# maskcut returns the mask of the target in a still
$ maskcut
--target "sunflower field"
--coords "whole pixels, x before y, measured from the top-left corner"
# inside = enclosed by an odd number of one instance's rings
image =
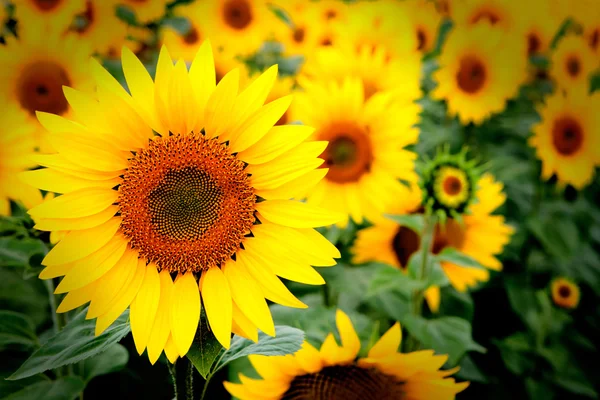
[[[600,163],[600,0],[0,0],[0,400],[149,399],[206,400],[411,400],[494,399],[571,400],[600,399],[600,180],[596,170]]]

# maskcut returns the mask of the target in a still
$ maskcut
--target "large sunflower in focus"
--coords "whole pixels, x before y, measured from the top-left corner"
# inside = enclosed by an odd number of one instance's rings
[[[457,383],[450,376],[459,370],[457,368],[445,371],[439,370],[448,359],[447,355],[434,355],[433,350],[423,350],[410,353],[398,353],[402,338],[400,323],[394,325],[370,348],[366,357],[358,358],[361,345],[360,340],[348,316],[338,309],[336,316],[336,323],[342,345],[337,344],[334,335],[330,332],[319,351],[306,341],[298,352],[292,355],[271,357],[259,355],[249,355],[250,362],[263,379],[253,379],[240,374],[241,384],[225,382],[226,389],[234,396],[242,400],[373,400],[396,399],[427,400],[454,400],[455,395],[468,387],[468,382]]]
[[[25,116],[12,104],[1,100],[0,105],[1,112],[0,117],[0,216],[10,215],[10,200],[22,202],[28,209],[42,202],[42,196],[40,191],[24,183],[18,178],[17,174],[35,166],[35,162],[31,158],[34,153],[35,144],[34,133],[35,128],[24,120]]]
[[[498,271],[503,267],[496,257],[508,242],[514,229],[505,224],[504,217],[490,214],[505,202],[506,196],[502,193],[503,185],[493,179],[491,175],[486,175],[479,180],[476,195],[477,203],[471,205],[466,215],[464,215],[462,224],[452,219],[446,222],[445,226],[436,228],[432,252],[437,254],[447,247],[452,247],[473,258],[486,268]],[[411,256],[420,248],[420,238],[414,231],[395,222],[385,220],[378,223],[372,227],[359,231],[353,251],[355,263],[378,261],[400,268],[405,268]],[[467,268],[448,262],[443,262],[442,267],[453,287],[460,291],[464,291],[480,282],[489,280],[489,272],[483,269]],[[422,197],[416,184],[412,189],[414,193],[402,201],[394,211],[398,213],[411,213],[420,212]],[[436,311],[440,305],[439,288],[433,287],[426,292],[426,297],[431,308]],[[452,192],[452,185],[447,185],[447,191]]]
[[[120,0],[109,0],[97,1],[87,0],[84,13],[79,15],[80,19],[70,28],[79,36],[79,40],[88,41],[92,46],[94,51],[104,55],[114,50],[115,43],[123,40],[127,34],[127,25],[116,16],[116,8]]]
[[[274,336],[274,326],[265,298],[291,307],[305,307],[286,288],[277,276],[309,284],[325,283],[312,266],[333,266],[340,252],[312,228],[336,223],[341,216],[288,198],[296,197],[299,181],[315,184],[324,176],[319,168],[326,142],[304,142],[314,129],[300,125],[273,127],[289,106],[290,96],[263,105],[278,72],[274,66],[244,90],[238,93],[238,69],[227,74],[216,87],[211,46],[205,41],[188,71],[183,59],[174,64],[165,47],[161,50],[154,81],[131,51],[123,49],[122,64],[131,96],[96,61],[89,66],[99,88],[94,95],[68,88],[64,90],[74,111],[74,121],[47,113],[39,113],[57,153],[36,158],[45,169],[23,173],[21,178],[33,185],[62,195],[30,210],[40,230],[70,232],[45,256],[41,278],[64,276],[55,293],[68,293],[57,310],[63,312],[90,302],[87,318],[96,318],[96,334],[103,332],[129,305],[133,337],[140,355],[146,348],[150,361],[154,364],[163,350],[171,361],[187,353],[197,329],[202,300],[211,329],[222,345],[229,347],[231,331],[257,341],[257,328]]]
[[[600,61],[598,57],[588,45],[583,37],[572,35],[562,39],[553,53],[551,59],[552,64],[549,73],[556,81],[559,87],[566,90],[570,90],[574,86],[588,86],[591,73],[600,67]]]
[[[141,24],[146,24],[157,20],[165,15],[167,5],[175,1],[173,0],[120,0],[119,3],[125,6],[135,13],[137,22]]]
[[[416,154],[403,148],[417,141],[418,132],[414,125],[417,121],[417,105],[396,102],[390,94],[379,93],[365,100],[362,81],[348,78],[341,84],[336,83],[304,82],[305,92],[298,92],[291,110],[291,119],[316,128],[313,138],[330,142],[321,156],[325,161],[323,165],[325,178],[308,192],[308,202],[328,209],[341,211],[358,223],[364,219],[375,220],[390,206],[403,186],[398,180],[417,181],[414,166]]]
[[[88,43],[80,40],[73,34],[64,35],[59,31],[42,31],[31,25],[25,24],[19,27],[19,39],[5,36],[6,46],[0,46],[0,97],[6,98],[9,103],[17,105],[20,112],[26,115],[27,124],[35,127],[36,143],[44,152],[50,149],[44,138],[45,134],[35,115],[36,111],[49,112],[64,116],[71,115],[71,108],[64,95],[62,86],[69,86],[80,89],[92,89],[93,81],[89,75],[87,64],[92,50]]]
[[[542,179],[548,179],[556,173],[558,181],[564,184],[570,184],[579,189],[590,183],[594,175],[595,167],[600,164],[600,118],[597,111],[600,106],[600,96],[596,95],[591,96],[587,95],[587,87],[580,86],[571,89],[565,94],[558,92],[548,99],[545,105],[540,111],[542,121],[533,127],[534,134],[530,139],[529,144],[536,148],[537,156],[542,160]]]
[[[492,27],[488,24],[479,24],[468,28],[457,28],[451,32],[445,44],[439,60],[440,68],[433,76],[439,85],[431,92],[434,98],[447,100],[450,115],[457,115],[463,124],[471,122],[480,123],[491,114],[503,110],[507,100],[517,94],[520,86],[526,78],[526,67],[527,61],[524,41],[508,40],[503,32]]]
[[[44,31],[48,28],[63,31],[69,28],[74,17],[85,10],[85,4],[86,0],[21,0],[15,2],[15,8],[14,17],[19,23],[19,30],[25,26],[42,31]]]

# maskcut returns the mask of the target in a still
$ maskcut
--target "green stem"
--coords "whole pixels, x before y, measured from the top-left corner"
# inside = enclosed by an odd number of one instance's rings
[[[58,316],[56,312],[56,302],[54,293],[55,287],[52,279],[43,280],[48,292],[49,305],[51,310],[51,316],[53,324],[53,329],[55,333],[58,333],[60,329],[59,323]]]
[[[174,395],[173,399],[177,400],[178,398],[178,390],[177,383],[176,368],[175,364],[171,364],[170,362],[167,362],[167,367],[172,380],[173,385]]]
[[[193,380],[194,372],[194,367],[191,361],[188,360],[188,369],[186,379],[186,394],[187,400],[193,400],[194,398]]]
[[[212,378],[212,374],[208,374],[204,383],[203,389],[201,395],[200,400],[204,400],[209,386],[210,379]]]

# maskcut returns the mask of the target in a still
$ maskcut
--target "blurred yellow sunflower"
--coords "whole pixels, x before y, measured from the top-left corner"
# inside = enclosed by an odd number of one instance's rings
[[[163,350],[171,361],[186,354],[197,330],[202,300],[211,329],[222,345],[229,348],[231,331],[257,340],[257,327],[268,334],[275,335],[273,321],[265,298],[292,307],[306,307],[288,291],[278,277],[310,284],[323,284],[324,280],[311,266],[333,266],[340,252],[312,228],[338,222],[342,215],[289,199],[296,196],[299,180],[316,184],[323,176],[318,167],[324,162],[317,157],[325,150],[326,142],[304,142],[314,129],[300,125],[273,127],[289,106],[292,97],[285,97],[263,105],[277,74],[277,66],[271,68],[238,94],[239,70],[230,71],[217,86],[211,46],[205,41],[188,71],[183,59],[174,64],[165,46],[161,49],[154,82],[134,53],[124,48],[121,62],[131,95],[95,60],[89,67],[98,87],[96,94],[65,88],[66,97],[74,109],[75,121],[47,113],[38,114],[57,153],[35,158],[44,169],[22,173],[21,178],[32,185],[62,195],[28,211],[46,231],[71,231],[44,257],[42,278],[64,276],[55,293],[68,293],[57,310],[61,313],[90,302],[87,318],[96,318],[96,334],[102,333],[129,305],[133,338],[140,354],[147,348],[150,361],[154,364]]]
[[[531,0],[521,4],[522,8],[522,15],[524,32],[527,43],[527,53],[529,57],[540,54],[546,54],[550,49],[550,45],[554,37],[557,33],[564,19],[559,18],[558,16],[551,12],[551,6],[547,0]],[[539,16],[545,16],[542,18]]]
[[[270,357],[259,355],[250,355],[249,360],[262,379],[253,379],[240,374],[240,384],[224,382],[225,388],[234,396],[242,400],[355,400],[374,399],[449,400],[454,399],[455,395],[468,387],[468,382],[457,383],[451,376],[458,371],[458,367],[445,371],[439,370],[449,358],[445,355],[435,355],[433,350],[423,350],[410,353],[402,353],[398,351],[402,338],[400,323],[395,324],[370,348],[366,357],[358,358],[361,342],[348,316],[339,309],[336,314],[336,323],[342,345],[337,344],[334,335],[330,332],[319,350],[305,341],[300,351],[292,355]]]
[[[30,208],[42,202],[42,196],[40,191],[19,180],[17,174],[28,169],[37,166],[31,158],[36,144],[34,136],[35,127],[25,121],[25,117],[17,108],[15,104],[4,101],[0,101],[0,136],[0,216],[10,215],[10,200],[17,202],[22,202],[25,207]]]
[[[600,61],[593,51],[587,44],[585,40],[582,36],[571,35],[561,39],[551,58],[551,66],[549,71],[550,75],[554,78],[559,88],[569,90],[574,86],[583,85],[587,87],[589,84],[590,74],[600,67]]]
[[[125,6],[135,13],[137,22],[143,25],[161,19],[166,13],[166,6],[175,0],[120,0],[119,3]]]
[[[598,57],[600,54],[600,8],[598,8],[596,3],[587,2],[588,7],[584,7],[586,3],[582,3],[581,11],[577,13],[576,18],[581,22],[583,29],[583,34],[589,46]]]
[[[507,40],[503,32],[492,27],[488,24],[479,24],[471,27],[457,28],[450,33],[439,59],[440,67],[433,76],[439,85],[432,91],[432,96],[437,99],[445,99],[448,104],[448,110],[451,115],[457,115],[463,124],[471,122],[479,124],[491,114],[502,111],[507,100],[517,94],[520,86],[525,81],[527,60],[524,42],[517,40]]]
[[[270,39],[273,35],[274,27],[278,22],[275,15],[264,0],[215,0],[198,3],[198,9],[202,16],[202,26],[207,36],[212,42],[215,49],[223,49],[234,55],[247,55],[255,53],[266,39]]]
[[[75,16],[85,10],[85,0],[19,0],[14,2],[15,6],[14,17],[19,22],[19,31],[23,28],[34,29],[44,31],[48,29],[64,31],[69,28]]]
[[[94,52],[104,55],[113,50],[116,42],[123,41],[127,34],[127,25],[116,16],[116,8],[120,0],[106,0],[99,2],[97,1],[87,0],[85,11],[79,15],[80,19],[76,23],[71,29],[78,35],[79,39],[91,43]]]
[[[94,80],[89,76],[88,61],[92,50],[88,42],[80,40],[73,33],[65,35],[59,31],[41,31],[32,25],[26,24],[19,28],[19,39],[12,37],[5,37],[6,45],[0,47],[0,98],[5,98],[10,103],[18,106],[18,110],[26,116],[26,123],[35,128],[36,146],[43,151],[51,150],[45,139],[45,132],[37,120],[35,113],[37,110],[67,116],[72,116],[71,108],[64,95],[62,86],[65,85],[80,89],[92,89]]]
[[[406,6],[416,39],[416,49],[423,53],[427,53],[434,49],[437,40],[438,30],[441,20],[441,16],[436,10],[434,2],[427,0],[407,0],[402,3]]]
[[[452,16],[455,23],[459,26],[470,26],[482,23],[486,23],[505,32],[510,33],[516,37],[516,32],[521,32],[523,28],[521,18],[523,13],[522,9],[523,5],[520,3],[508,0],[461,0],[460,4],[456,4],[452,9]]]
[[[578,306],[580,299],[580,289],[574,282],[569,279],[562,277],[554,279],[551,283],[551,293],[553,301],[556,305],[563,308],[572,309]]]
[[[559,92],[550,97],[540,111],[541,121],[533,127],[533,134],[528,143],[536,149],[537,157],[542,161],[542,179],[548,179],[555,174],[561,184],[570,184],[576,188],[581,189],[592,181],[595,171],[595,167],[600,164],[600,118],[597,111],[600,106],[600,95],[587,95],[587,88],[579,86],[574,88],[565,94]]]
[[[501,270],[502,264],[496,257],[509,241],[514,229],[506,224],[503,216],[491,214],[505,202],[506,196],[502,192],[504,186],[487,173],[479,180],[476,195],[477,202],[471,205],[461,224],[453,220],[447,221],[444,227],[437,226],[432,251],[436,255],[447,247],[452,247],[473,258],[486,268],[497,271]],[[383,220],[371,227],[359,231],[353,249],[353,262],[358,264],[373,261],[381,262],[399,268],[405,268],[410,258],[420,248],[420,238],[414,231],[393,221]],[[483,269],[467,268],[448,262],[443,262],[442,267],[453,287],[460,291],[465,291],[479,282],[489,280],[489,272]],[[413,193],[402,200],[392,212],[399,214],[419,213],[422,206],[422,197],[420,189],[415,185],[411,188]],[[426,298],[431,309],[437,312],[440,302],[439,288],[431,287],[426,292]]]
[[[360,224],[364,218],[374,220],[387,210],[403,186],[398,180],[416,181],[417,177],[414,168],[415,153],[403,148],[417,141],[418,131],[414,126],[417,120],[418,105],[412,104],[402,104],[394,101],[392,95],[379,93],[365,100],[361,80],[346,78],[342,84],[331,82],[304,82],[305,91],[297,94],[290,112],[291,119],[316,128],[314,139],[329,141],[328,145],[322,155],[325,178],[308,193],[307,202],[331,210],[338,210]]]

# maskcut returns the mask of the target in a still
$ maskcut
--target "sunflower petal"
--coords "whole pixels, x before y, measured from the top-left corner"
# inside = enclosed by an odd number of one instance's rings
[[[76,289],[68,293],[62,300],[59,306],[56,311],[58,313],[62,313],[70,311],[90,302],[97,289],[97,281],[78,289]]]
[[[147,345],[148,355],[151,364],[156,363],[165,346],[171,330],[171,315],[173,292],[173,284],[168,270],[164,270],[159,273],[160,281],[160,297],[159,304]]]
[[[179,356],[179,354],[173,338],[172,333],[168,338],[164,348],[164,351],[167,358],[171,364],[175,363]]]
[[[46,201],[39,205],[30,209],[28,212],[33,218],[76,218],[87,217],[98,213],[104,210],[113,204],[118,199],[118,192],[110,189],[94,188],[90,188],[62,195],[50,200]]]
[[[399,323],[396,323],[386,332],[370,350],[368,354],[368,358],[383,358],[397,352],[402,340],[402,333],[401,328]]]
[[[119,177],[106,180],[89,180],[80,178],[62,173],[55,170],[45,168],[31,171],[26,171],[19,174],[19,178],[24,182],[39,189],[56,193],[66,193],[92,187],[99,187],[109,189],[119,184],[121,180]]]
[[[192,344],[199,323],[201,308],[199,287],[192,272],[183,274],[179,274],[174,284],[172,299],[171,318],[171,335],[175,343],[177,349],[180,356],[184,358]]]
[[[160,280],[157,268],[154,264],[147,265],[143,283],[138,292],[130,307],[130,316],[132,333],[137,352],[141,355],[145,349],[150,335],[159,304],[160,294]]]
[[[114,216],[119,211],[119,207],[115,205],[116,206],[110,206],[105,210],[90,216],[78,218],[48,218],[38,219],[34,228],[38,230],[47,231],[60,231],[83,230],[93,228],[106,222]]]
[[[239,83],[239,69],[236,68],[225,75],[211,95],[207,102],[204,116],[205,122],[204,126],[206,137],[212,138],[221,136],[227,129],[229,125],[228,123],[235,97],[237,96]]]
[[[360,340],[356,332],[350,319],[342,310],[338,309],[336,313],[336,323],[340,336],[344,350],[346,350],[352,355],[352,359],[354,359],[360,350]]]
[[[311,228],[332,225],[346,218],[343,214],[339,213],[296,201],[284,200],[270,200],[262,202],[256,204],[256,209],[266,220],[276,224],[298,228]]]
[[[202,273],[200,284],[200,289],[208,321],[213,332],[218,341],[227,349],[230,347],[232,324],[232,298],[230,288],[227,279],[219,267],[212,267]]]

